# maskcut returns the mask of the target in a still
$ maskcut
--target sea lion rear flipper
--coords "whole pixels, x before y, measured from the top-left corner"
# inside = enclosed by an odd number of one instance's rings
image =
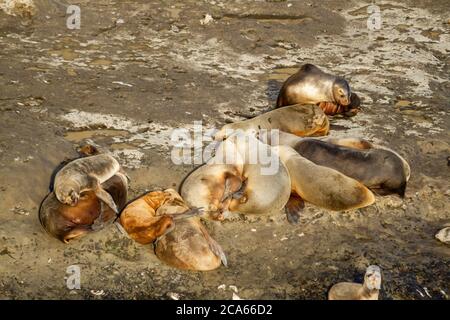
[[[182,213],[176,214],[170,214],[168,215],[172,216],[174,221],[178,220],[185,219],[201,215],[205,214],[203,208],[193,208],[191,209],[186,211]]]
[[[239,177],[235,176],[230,176],[226,178],[225,182],[225,186],[223,194],[221,201],[222,202],[226,201],[228,198],[233,197],[233,199],[235,194],[243,189],[245,189],[244,184],[244,183]]]
[[[212,238],[207,231],[203,225],[202,225],[200,229],[202,233],[205,237],[211,250],[215,255],[221,259],[222,263],[226,268],[228,264],[226,256],[222,248],[217,242],[217,241]]]
[[[300,214],[304,207],[304,202],[302,198],[297,195],[291,195],[286,205],[285,206],[285,210],[288,222],[292,224],[296,224],[298,223],[300,218]]]
[[[98,198],[104,202],[117,214],[119,213],[118,209],[111,195],[106,191],[99,185],[95,190],[95,193]]]

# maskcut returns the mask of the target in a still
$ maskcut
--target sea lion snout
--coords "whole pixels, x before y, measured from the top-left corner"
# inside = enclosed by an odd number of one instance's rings
[[[69,188],[62,188],[64,189],[56,191],[56,196],[57,198],[61,203],[66,204],[72,206],[76,206],[78,203],[80,196],[78,192],[72,188],[68,187]]]

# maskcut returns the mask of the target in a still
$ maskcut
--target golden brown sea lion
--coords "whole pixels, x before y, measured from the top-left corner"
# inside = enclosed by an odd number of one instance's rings
[[[108,206],[103,204],[101,200],[96,195],[94,191],[90,190],[81,193],[79,200],[75,206],[70,206],[59,202],[53,192],[49,193],[40,206],[39,215],[40,222],[46,231],[54,237],[66,243],[85,234],[102,228],[104,224],[110,221],[116,217],[115,212]],[[125,206],[127,199],[127,190],[128,186],[126,177],[120,173],[118,173],[102,184],[102,188],[110,195],[118,208],[120,209]]]
[[[345,106],[349,105],[351,92],[349,84],[344,78],[329,74],[323,71],[316,66],[311,64],[306,64],[299,68],[298,72],[292,75],[284,82],[277,99],[277,107],[279,107],[296,104],[316,104],[322,102],[333,102]]]
[[[120,223],[131,238],[142,244],[148,244],[156,241],[156,253],[160,259],[173,266],[184,269],[203,270],[210,270],[218,267],[217,262],[223,261],[226,266],[226,257],[220,245],[213,239],[209,235],[196,216],[201,212],[197,209],[190,209],[176,191],[172,189],[161,191],[154,191],[147,194],[130,203],[122,212],[120,216]]]
[[[107,154],[99,154],[93,156],[81,158],[70,162],[57,173],[54,180],[54,191],[57,198],[61,203],[75,206],[82,192],[91,190],[118,214],[118,210],[112,198],[100,185],[119,172],[120,166],[116,159]]]
[[[379,293],[381,286],[381,271],[379,267],[374,265],[372,265],[367,268],[365,275],[363,284],[346,282],[339,283],[334,285],[329,291],[328,296],[328,300],[378,300]]]
[[[319,107],[315,105],[294,105],[273,110],[251,119],[225,125],[221,129],[215,136],[215,139],[220,141],[226,138],[235,131],[241,130],[254,132],[263,129],[269,130],[273,129],[277,129],[300,136],[323,136],[328,134],[329,130],[329,121],[327,117]]]
[[[336,211],[340,211],[361,208],[370,205],[374,202],[375,198],[371,191],[359,182],[333,169],[318,165],[298,154],[292,147],[281,145],[274,148],[289,172],[292,192],[297,197],[290,200],[286,208],[289,221],[294,222],[298,220],[299,212],[302,206],[301,199],[323,208]],[[295,200],[295,205],[291,202]]]

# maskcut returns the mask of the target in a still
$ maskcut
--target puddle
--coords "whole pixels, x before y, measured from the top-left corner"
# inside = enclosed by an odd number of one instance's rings
[[[126,136],[130,133],[124,130],[101,129],[100,130],[96,130],[74,131],[70,131],[66,133],[65,138],[67,140],[73,142],[78,142],[95,137],[101,136],[102,137],[109,137]]]

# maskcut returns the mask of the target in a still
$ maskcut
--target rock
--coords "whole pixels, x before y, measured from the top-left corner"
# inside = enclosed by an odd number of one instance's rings
[[[450,145],[444,141],[440,140],[430,140],[428,141],[419,141],[418,144],[422,153],[429,154],[434,154],[446,151],[450,151]]]
[[[450,227],[446,227],[442,229],[435,235],[435,238],[442,242],[446,244],[450,244]]]
[[[411,105],[412,103],[410,101],[406,100],[400,100],[395,104],[395,108],[406,107]]]
[[[205,14],[203,19],[200,20],[200,24],[202,25],[206,25],[214,21],[214,18],[209,14]]]

